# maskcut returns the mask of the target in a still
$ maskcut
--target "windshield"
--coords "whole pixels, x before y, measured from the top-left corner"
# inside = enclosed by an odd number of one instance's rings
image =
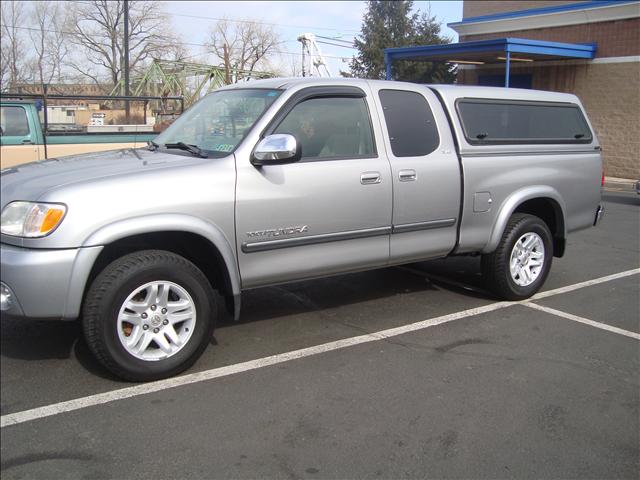
[[[281,90],[263,89],[238,89],[236,90],[224,90],[212,93],[203,98],[183,114],[168,128],[153,141],[161,146],[182,142],[189,145],[195,145],[211,156],[216,157],[224,156],[233,151],[262,114],[280,94]]]

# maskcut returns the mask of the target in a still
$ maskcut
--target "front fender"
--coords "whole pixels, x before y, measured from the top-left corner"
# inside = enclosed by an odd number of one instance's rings
[[[548,198],[554,200],[560,208],[561,212],[562,218],[566,218],[566,206],[563,199],[557,190],[549,186],[541,185],[533,185],[516,191],[506,198],[502,204],[494,222],[488,242],[482,251],[483,254],[490,253],[494,251],[498,246],[510,218],[519,205],[528,200],[540,198]],[[566,228],[566,222],[563,222],[563,238],[566,238],[567,233]]]
[[[229,274],[233,295],[240,295],[240,277],[236,258],[235,249],[229,241],[223,231],[216,225],[198,217],[180,214],[155,214],[125,219],[104,226],[90,235],[82,244],[83,247],[108,245],[113,242],[130,236],[163,231],[181,231],[196,234],[206,239],[217,248],[223,259]]]

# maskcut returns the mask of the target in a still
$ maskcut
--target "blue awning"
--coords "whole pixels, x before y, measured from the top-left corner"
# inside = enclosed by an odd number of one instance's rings
[[[567,59],[590,59],[594,58],[597,47],[596,43],[590,44],[577,44],[514,38],[499,38],[501,39],[482,40],[449,44],[390,48],[384,50],[384,54],[386,69],[386,78],[391,80],[391,66],[394,61],[401,60],[459,63],[496,63],[503,60],[506,64],[505,86],[508,87],[509,72],[511,60],[524,61],[558,60]],[[517,59],[511,56],[517,53]]]

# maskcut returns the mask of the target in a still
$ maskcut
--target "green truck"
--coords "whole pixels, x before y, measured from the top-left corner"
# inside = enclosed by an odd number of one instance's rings
[[[42,123],[39,110],[42,104],[37,95],[3,95],[0,99],[0,165],[2,169],[29,162],[51,158],[94,152],[127,148],[136,148],[144,146],[158,134],[152,125],[110,125],[91,127],[84,126],[80,129],[56,129],[52,124],[47,122],[46,115]],[[145,102],[145,113],[148,102],[155,101],[178,100],[182,106],[182,97],[136,97],[132,101]],[[84,100],[119,100],[124,97],[56,96],[57,99]]]

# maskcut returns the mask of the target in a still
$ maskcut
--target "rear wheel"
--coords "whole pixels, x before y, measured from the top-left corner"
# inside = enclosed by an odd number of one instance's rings
[[[546,223],[536,216],[525,214],[514,214],[509,221],[499,245],[495,251],[482,257],[482,266],[483,274],[488,285],[497,295],[508,300],[520,300],[528,298],[537,292],[544,283],[551,267],[553,252],[552,236]]]
[[[149,381],[175,375],[192,365],[205,349],[212,334],[217,310],[216,296],[204,274],[194,265],[183,257],[166,251],[148,250],[124,256],[110,264],[96,277],[87,294],[83,310],[83,328],[88,345],[98,360],[114,374],[126,380],[139,381]]]

